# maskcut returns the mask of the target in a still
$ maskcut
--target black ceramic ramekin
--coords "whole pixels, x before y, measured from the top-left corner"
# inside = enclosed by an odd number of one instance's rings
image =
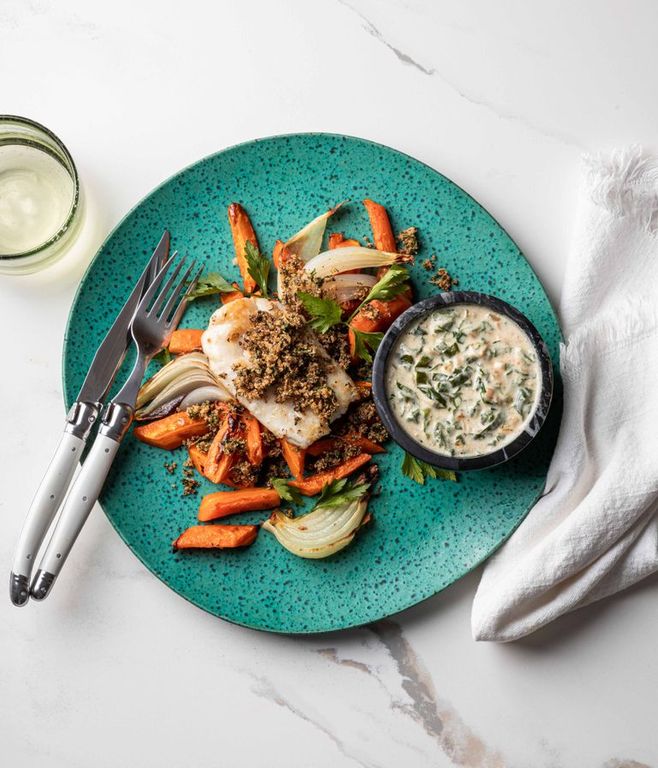
[[[391,436],[400,446],[415,457],[437,467],[459,471],[490,468],[508,460],[524,449],[535,437],[546,419],[551,403],[553,391],[553,370],[550,356],[545,343],[533,324],[519,311],[499,298],[476,292],[445,292],[432,297],[413,305],[396,320],[388,330],[379,346],[373,363],[372,382],[373,399],[380,417]],[[386,390],[386,373],[390,354],[399,336],[411,323],[441,308],[462,304],[484,306],[512,320],[526,333],[535,350],[541,373],[541,390],[533,412],[523,431],[512,441],[492,452],[472,457],[453,457],[434,452],[414,440],[399,424],[390,406]]]

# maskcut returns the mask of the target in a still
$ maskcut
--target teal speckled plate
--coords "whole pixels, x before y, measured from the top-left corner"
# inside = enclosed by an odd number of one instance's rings
[[[102,506],[114,527],[140,560],[169,587],[208,612],[249,627],[278,632],[307,633],[341,629],[377,620],[413,605],[446,587],[488,557],[515,529],[542,490],[557,431],[557,407],[534,444],[518,458],[496,469],[462,475],[458,483],[435,480],[421,487],[400,474],[401,450],[394,446],[378,461],[382,471],[381,494],[370,503],[375,518],[351,546],[331,559],[317,561],[295,558],[264,531],[246,551],[172,553],[171,543],[183,529],[195,523],[199,497],[181,497],[179,474],[168,475],[163,462],[186,459],[183,450],[171,455],[137,442],[129,434],[103,491]],[[386,204],[397,230],[414,224],[420,229],[422,249],[413,273],[417,296],[424,298],[436,291],[419,262],[431,254],[459,280],[460,288],[497,295],[519,308],[539,328],[557,364],[560,333],[557,320],[541,284],[514,242],[481,206],[444,176],[404,154],[364,140],[329,134],[304,134],[275,137],[246,143],[215,154],[182,171],[153,191],[124,219],[105,242],[83,280],[70,315],[64,347],[63,375],[67,403],[74,399],[94,353],[164,228],[170,228],[173,247],[204,261],[208,268],[236,278],[226,208],[233,201],[241,201],[250,213],[263,251],[270,253],[277,237],[287,238],[308,221],[341,200],[354,200],[331,223],[331,228],[362,239],[370,231],[361,200],[367,196]],[[202,328],[216,305],[216,297],[192,304],[182,325]],[[262,521],[264,512],[241,515],[239,522]],[[213,489],[207,482],[199,493]]]

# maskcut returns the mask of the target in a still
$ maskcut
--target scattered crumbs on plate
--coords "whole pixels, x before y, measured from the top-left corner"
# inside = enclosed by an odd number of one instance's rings
[[[400,247],[400,252],[414,257],[418,252],[419,248],[418,237],[418,231],[416,227],[413,226],[403,230],[397,234],[396,239]]]
[[[164,462],[164,467],[166,470],[170,475],[174,474],[177,468],[177,462],[173,461],[171,462]]]
[[[451,276],[446,268],[442,267],[436,270],[437,259],[434,253],[422,262],[422,267],[428,272],[435,272],[429,278],[429,282],[444,291],[449,291],[454,286],[458,285],[459,281]]]
[[[183,466],[182,480],[183,490],[183,496],[195,495],[200,485],[199,481],[194,478],[194,469],[191,461],[187,460],[186,461]]]
[[[450,291],[453,286],[458,285],[458,280],[452,277],[445,268],[441,267],[430,279],[430,282],[444,291]]]

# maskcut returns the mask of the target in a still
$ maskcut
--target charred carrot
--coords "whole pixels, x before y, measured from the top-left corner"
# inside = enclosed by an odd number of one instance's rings
[[[239,288],[238,284],[234,282],[232,284],[235,289],[235,291],[228,293],[224,293],[220,294],[220,299],[223,306],[233,301],[244,297],[244,295]]]
[[[342,233],[332,233],[329,237],[328,242],[328,246],[330,250],[335,249],[342,246],[340,245],[345,239]]]
[[[187,412],[178,412],[161,419],[134,428],[134,436],[141,441],[150,445],[168,450],[172,450],[180,446],[187,439],[204,435],[208,430],[208,424],[203,420],[197,420],[190,418]]]
[[[367,198],[363,203],[365,207],[370,221],[375,247],[379,250],[390,252],[396,252],[397,248],[396,241],[393,232],[388,214],[385,207]]]
[[[363,452],[371,454],[377,454],[385,452],[384,448],[368,438],[356,435],[347,435],[326,438],[319,440],[308,447],[307,452],[311,457],[317,457],[333,450],[338,447],[343,443],[355,446],[362,450]]]
[[[346,239],[342,233],[333,233],[329,236],[328,245],[330,250],[342,247],[355,247],[360,245],[359,241],[354,239]]]
[[[251,545],[256,538],[258,531],[258,527],[254,525],[199,525],[190,527],[181,534],[172,544],[174,550],[191,549],[234,548]]]
[[[168,347],[169,352],[174,355],[184,354],[198,350],[202,348],[201,340],[204,330],[200,329],[176,329],[172,335]]]
[[[353,360],[355,357],[355,337],[352,329],[369,333],[382,332],[388,329],[395,319],[411,306],[411,301],[407,294],[401,294],[388,301],[373,300],[364,309],[360,311],[351,319],[349,333],[350,350]]]
[[[207,452],[201,450],[195,443],[194,445],[189,446],[188,451],[189,457],[196,470],[203,476],[205,473],[205,464],[207,460]]]
[[[277,507],[281,501],[279,495],[275,490],[268,488],[248,488],[230,491],[221,491],[209,494],[203,497],[197,514],[200,521],[208,521],[243,512],[265,510]]]
[[[401,294],[390,300],[386,301],[374,300],[368,303],[364,309],[360,310],[350,322],[350,326],[357,330],[365,332],[372,332],[385,331],[394,321],[399,315],[411,306],[411,299],[405,294]]]
[[[305,455],[306,451],[290,443],[286,439],[281,439],[280,442],[283,456],[294,478],[297,480],[303,478],[304,469]]]
[[[228,209],[228,216],[239,270],[242,277],[245,293],[253,293],[257,286],[255,280],[250,276],[245,251],[248,241],[258,250],[258,244],[254,230],[248,215],[242,206],[238,203],[232,203]]]
[[[273,262],[276,268],[280,269],[281,267],[291,255],[290,251],[282,241],[278,240],[277,241],[273,250]]]
[[[246,442],[246,451],[249,462],[255,466],[259,466],[263,462],[264,454],[261,426],[257,419],[249,413],[245,412],[240,416],[244,427]]]
[[[349,459],[337,466],[303,479],[290,482],[289,485],[296,488],[302,495],[309,496],[313,496],[321,492],[323,487],[333,481],[346,477],[368,462],[371,458],[371,454],[363,453]]]
[[[373,454],[377,454],[386,452],[386,449],[382,446],[366,437],[360,436],[348,436],[344,439],[349,443],[358,447],[366,453]]]
[[[272,257],[275,268],[279,269],[281,258],[284,248],[284,244],[282,240],[277,240],[274,247]]]
[[[223,448],[223,444],[226,439],[234,435],[237,431],[239,423],[235,414],[229,410],[224,414],[222,422],[209,448],[204,470],[205,476],[214,483],[222,483],[235,465],[237,458],[236,454],[230,453],[226,453]]]

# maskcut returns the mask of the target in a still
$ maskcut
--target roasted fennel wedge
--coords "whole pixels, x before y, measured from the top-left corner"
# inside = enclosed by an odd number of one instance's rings
[[[351,483],[344,479],[332,482],[324,488],[319,500],[311,512],[297,517],[292,517],[278,508],[261,526],[274,535],[282,546],[297,556],[308,559],[320,559],[328,557],[343,549],[352,542],[358,530],[369,521],[370,516],[367,512],[369,498],[377,476],[377,465],[370,465],[367,474],[361,475]]]

